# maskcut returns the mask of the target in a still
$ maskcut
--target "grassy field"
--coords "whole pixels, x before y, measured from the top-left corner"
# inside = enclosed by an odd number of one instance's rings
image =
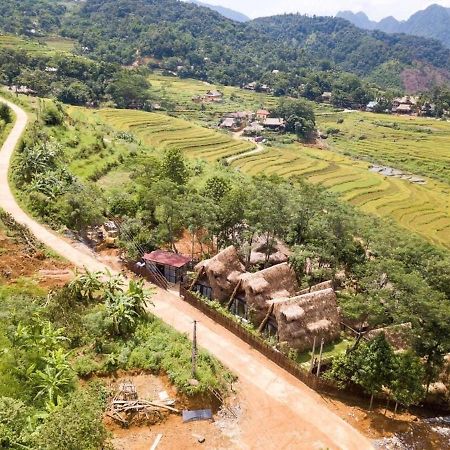
[[[318,115],[318,124],[322,132],[332,128],[339,129],[339,134],[330,137],[329,141],[330,147],[334,150],[354,158],[362,158],[370,162],[380,163],[418,175],[430,177],[450,184],[450,122],[426,118],[393,116],[365,113],[355,113],[349,114],[336,113],[324,115]]]
[[[312,183],[321,185],[367,213],[392,219],[403,227],[426,238],[437,245],[450,248],[450,185],[428,177],[426,185],[418,185],[402,179],[387,177],[369,171],[370,163],[351,154],[346,155],[333,140],[328,150],[296,144],[267,147],[262,154],[243,155],[253,148],[251,143],[234,140],[225,133],[201,127],[194,123],[162,114],[136,111],[107,109],[101,110],[86,110],[72,107],[71,114],[89,118],[93,128],[111,135],[112,130],[121,130],[133,133],[142,144],[159,152],[167,148],[181,148],[189,158],[213,162],[232,155],[242,155],[232,163],[233,167],[251,175],[260,173],[275,174],[285,177],[301,177]],[[90,172],[97,165],[105,164],[111,156],[105,149],[101,158],[95,152],[86,159],[74,159],[75,173]],[[126,184],[130,169],[119,166],[98,181],[104,187],[117,186],[118,180]],[[361,119],[368,120],[373,116],[356,114],[345,114],[344,124],[354,123]],[[437,125],[446,125],[436,121]],[[441,164],[437,158],[435,164]],[[367,139],[361,142],[371,142]]]

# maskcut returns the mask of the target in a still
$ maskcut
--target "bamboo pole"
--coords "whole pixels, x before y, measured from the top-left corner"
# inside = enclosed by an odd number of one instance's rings
[[[313,370],[314,358],[315,357],[316,341],[317,337],[315,335],[314,338],[312,352],[310,363],[310,371],[312,374]]]
[[[318,378],[320,375],[321,365],[322,357],[324,342],[324,338],[321,339],[321,344],[320,349],[319,358],[317,370],[317,372],[316,374]]]

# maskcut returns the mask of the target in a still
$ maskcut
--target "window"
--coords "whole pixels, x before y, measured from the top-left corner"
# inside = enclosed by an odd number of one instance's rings
[[[196,284],[195,288],[202,296],[207,298],[211,300],[212,298],[212,288],[208,286],[200,284]]]
[[[231,308],[231,312],[235,315],[245,319],[247,320],[248,318],[248,306],[245,300],[246,299],[236,298],[233,301]]]
[[[272,316],[271,316],[268,321],[265,327],[264,332],[266,335],[270,337],[273,336],[277,337],[278,329],[278,325],[275,318]]]

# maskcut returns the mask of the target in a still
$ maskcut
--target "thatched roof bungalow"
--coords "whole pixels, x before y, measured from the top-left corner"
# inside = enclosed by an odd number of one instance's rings
[[[275,319],[277,327],[278,339],[280,343],[285,343],[290,347],[302,351],[312,348],[315,336],[318,339],[324,338],[325,343],[330,343],[337,339],[340,334],[340,326],[341,318],[339,309],[337,305],[335,290],[329,288],[294,297],[277,299],[270,303],[274,306],[272,315]]]
[[[252,317],[255,323],[259,323],[263,321],[267,314],[269,301],[279,298],[291,297],[298,290],[298,286],[295,273],[288,263],[282,263],[255,273],[246,273],[240,276],[241,284],[239,289],[238,296],[243,296],[248,306],[252,312]]]
[[[245,267],[241,261],[235,246],[230,246],[219,253],[215,256],[198,264],[195,269],[198,274],[198,278],[196,284],[196,289],[205,296],[222,302],[228,300],[232,295],[240,279],[241,275],[245,273]]]
[[[392,325],[382,328],[375,329],[368,332],[363,336],[369,340],[371,340],[383,333],[391,346],[397,351],[403,351],[411,348],[412,344],[412,335],[413,337],[412,324],[410,323],[404,323],[402,324]]]

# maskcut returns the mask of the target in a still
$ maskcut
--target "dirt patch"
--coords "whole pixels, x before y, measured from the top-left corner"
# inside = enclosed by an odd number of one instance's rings
[[[8,237],[4,231],[0,229],[0,283],[5,284],[13,284],[22,278],[33,278],[41,287],[49,289],[64,285],[72,278],[73,274],[71,265],[59,260],[50,258],[41,252],[31,254],[25,245],[18,242],[13,238]]]
[[[230,414],[228,410],[219,410],[214,416],[214,421],[205,421],[189,423],[183,423],[181,415],[177,414],[165,414],[159,423],[140,426],[133,425],[128,428],[124,428],[111,418],[105,416],[104,423],[112,434],[112,444],[116,450],[148,450],[160,433],[162,438],[157,450],[171,450],[204,448],[211,449],[236,449],[236,444],[232,442],[230,434],[238,435],[232,424],[236,421],[236,416],[229,417],[226,411]],[[152,401],[159,399],[161,392],[166,392],[169,397],[175,401],[174,407],[180,410],[198,408],[210,408],[214,406],[205,399],[203,404],[199,406],[199,398],[192,401],[178,393],[176,389],[165,376],[157,376],[145,373],[133,374],[120,372],[114,377],[102,378],[111,391],[115,391],[121,382],[129,380],[135,385],[139,398]]]

